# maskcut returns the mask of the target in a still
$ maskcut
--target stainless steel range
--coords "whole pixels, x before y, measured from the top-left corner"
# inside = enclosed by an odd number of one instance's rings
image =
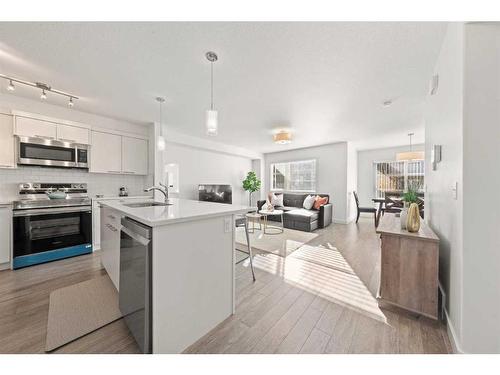
[[[21,183],[19,187],[19,200],[14,202],[13,211],[13,230],[14,234],[13,259],[13,268],[15,269],[92,252],[92,216],[91,201],[87,193],[87,184],[83,183]]]

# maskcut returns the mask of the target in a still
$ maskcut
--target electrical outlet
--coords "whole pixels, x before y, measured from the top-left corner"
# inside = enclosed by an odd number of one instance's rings
[[[228,233],[232,231],[232,222],[231,218],[227,217],[228,218],[224,218],[224,229],[225,233]]]

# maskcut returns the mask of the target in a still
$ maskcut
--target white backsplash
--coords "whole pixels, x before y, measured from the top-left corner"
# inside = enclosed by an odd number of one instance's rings
[[[152,183],[152,176],[117,175],[90,173],[75,169],[46,168],[42,167],[19,167],[16,169],[0,169],[0,201],[9,201],[17,199],[18,193],[18,184],[24,182],[43,182],[66,183],[87,183],[89,196],[93,198],[97,194],[102,194],[108,196],[114,196],[118,195],[120,186],[125,186],[128,190],[130,195],[144,195],[143,190]]]

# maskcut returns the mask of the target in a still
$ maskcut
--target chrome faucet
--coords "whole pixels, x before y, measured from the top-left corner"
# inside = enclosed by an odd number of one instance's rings
[[[169,197],[169,190],[168,186],[160,182],[159,184],[160,186],[161,187],[153,186],[143,190],[146,192],[149,192],[155,190],[159,191],[160,192],[164,195],[164,199],[165,203],[168,203]]]

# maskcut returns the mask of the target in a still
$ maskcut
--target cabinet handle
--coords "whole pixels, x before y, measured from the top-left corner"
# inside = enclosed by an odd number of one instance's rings
[[[114,220],[115,218],[116,220],[116,217],[112,215],[108,215],[108,218],[110,218]]]
[[[76,143],[76,140],[62,138],[58,138],[58,140],[69,142],[74,143]]]
[[[129,171],[123,171],[123,173],[130,174],[135,174],[135,172]]]
[[[123,173],[120,171],[115,171],[109,170],[106,172],[111,173]]]
[[[52,140],[56,138],[54,137],[48,136],[36,135],[37,134],[33,135],[36,137],[50,139]]]
[[[10,165],[6,165],[0,164],[0,167],[3,168],[14,168],[14,167]]]

